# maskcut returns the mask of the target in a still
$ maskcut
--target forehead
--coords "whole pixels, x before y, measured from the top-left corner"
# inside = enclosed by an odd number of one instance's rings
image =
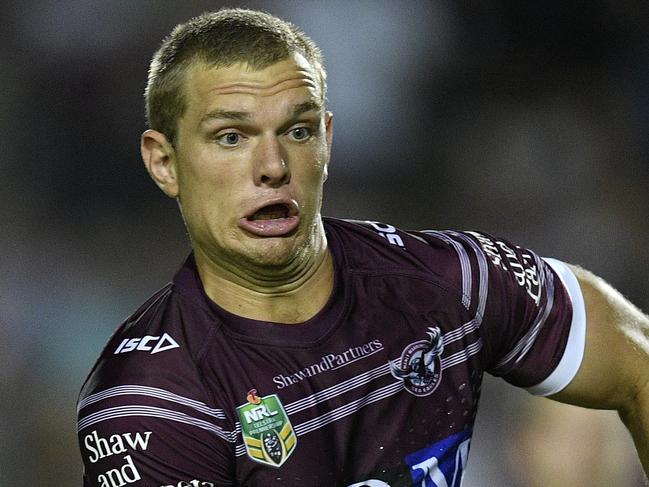
[[[202,63],[196,63],[191,65],[186,76],[184,90],[187,102],[187,112],[203,112],[212,108],[216,105],[253,105],[257,103],[275,103],[281,100],[289,101],[293,100],[297,101],[312,100],[320,104],[322,103],[322,89],[316,69],[301,55],[296,54],[262,69],[252,69],[247,63],[238,63],[230,66],[214,68]]]

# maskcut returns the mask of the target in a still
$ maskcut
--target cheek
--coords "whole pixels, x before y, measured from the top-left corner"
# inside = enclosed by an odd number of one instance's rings
[[[308,161],[310,162],[306,166],[308,170],[310,178],[318,179],[322,173],[326,173],[328,160],[329,159],[327,147],[322,141],[319,141],[309,148],[305,152],[300,155],[298,160]]]
[[[229,173],[221,168],[204,153],[198,152],[191,155],[183,165],[180,174],[181,196],[184,191],[186,199],[191,198],[192,200],[209,199],[213,197],[214,192],[222,192],[222,188],[227,187],[227,182],[224,176]]]
[[[321,145],[318,149],[313,158],[313,162],[310,167],[310,172],[309,176],[312,184],[317,186],[323,184],[327,177],[328,173],[328,152],[325,145]]]

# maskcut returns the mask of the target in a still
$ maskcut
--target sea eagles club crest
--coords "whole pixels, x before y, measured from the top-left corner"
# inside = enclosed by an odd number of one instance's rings
[[[437,387],[440,381],[442,372],[440,356],[443,350],[442,334],[438,327],[429,327],[427,333],[429,339],[411,343],[404,349],[397,364],[390,362],[391,373],[394,377],[403,380],[406,390],[416,396],[425,396],[431,394]]]
[[[256,388],[247,393],[247,403],[237,407],[244,442],[248,456],[254,461],[274,467],[280,467],[288,458],[294,450],[296,445],[296,435],[280,400],[275,394],[262,397],[258,397]]]

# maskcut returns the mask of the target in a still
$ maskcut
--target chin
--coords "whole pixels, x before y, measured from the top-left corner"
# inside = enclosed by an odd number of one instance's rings
[[[305,252],[306,247],[302,242],[296,241],[295,237],[292,238],[282,237],[257,240],[250,249],[246,249],[245,258],[254,266],[278,269],[293,265],[301,260],[308,252]]]
[[[298,247],[295,244],[295,242],[288,242],[283,239],[276,238],[265,240],[256,244],[253,249],[249,249],[248,256],[250,260],[265,265],[273,266],[285,265],[292,261],[296,256]]]

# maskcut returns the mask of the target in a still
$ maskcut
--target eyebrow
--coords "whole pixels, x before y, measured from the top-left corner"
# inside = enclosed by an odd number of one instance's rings
[[[206,114],[202,119],[201,123],[216,119],[217,120],[247,121],[251,119],[253,114],[249,112],[218,109],[216,109]],[[295,117],[306,112],[313,111],[318,111],[322,110],[322,104],[314,100],[309,100],[309,101],[294,105],[290,111],[291,115]]]
[[[321,103],[317,101],[313,100],[309,100],[309,101],[293,106],[292,115],[297,116],[303,113],[311,111],[321,111],[323,107]]]
[[[201,122],[205,122],[209,120],[216,119],[228,120],[243,121],[251,119],[251,113],[247,112],[224,110],[220,109],[216,109],[208,113],[202,118]]]

